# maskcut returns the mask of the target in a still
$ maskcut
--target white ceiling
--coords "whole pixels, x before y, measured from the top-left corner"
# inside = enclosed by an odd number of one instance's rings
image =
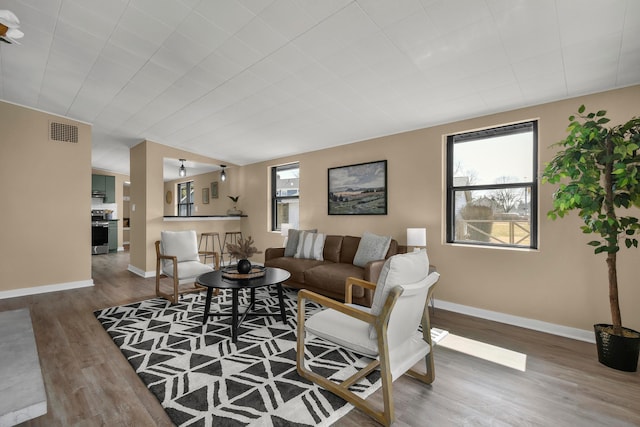
[[[640,83],[640,0],[121,0],[7,0],[0,2],[0,9],[9,9],[19,17],[24,35],[20,45],[0,44],[0,99],[93,123],[92,167],[128,174],[130,147],[145,139],[241,165],[458,120]]]

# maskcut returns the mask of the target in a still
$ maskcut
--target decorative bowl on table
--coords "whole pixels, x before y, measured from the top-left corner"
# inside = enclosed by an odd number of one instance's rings
[[[230,265],[221,269],[221,273],[223,278],[238,280],[256,278],[264,276],[266,273],[266,267],[262,266],[252,266],[251,270],[247,273],[239,273],[236,265]]]

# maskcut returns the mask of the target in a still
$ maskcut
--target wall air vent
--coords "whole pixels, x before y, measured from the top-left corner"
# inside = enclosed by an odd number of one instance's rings
[[[50,122],[50,132],[49,139],[53,141],[66,142],[74,143],[78,143],[78,127],[73,125],[62,123],[54,122]]]

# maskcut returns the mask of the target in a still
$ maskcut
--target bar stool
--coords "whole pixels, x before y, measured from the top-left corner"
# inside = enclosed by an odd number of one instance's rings
[[[236,244],[238,243],[238,240],[243,238],[241,232],[239,231],[235,231],[231,232],[225,232],[223,247],[226,251],[227,245],[227,243]],[[222,252],[221,255],[222,259],[224,259],[224,253],[226,252]],[[231,256],[229,253],[229,263],[231,263]],[[229,239],[229,241],[226,240]]]
[[[214,257],[215,247],[215,239],[217,239],[220,250],[220,257],[222,257],[222,247],[220,243],[220,236],[218,232],[203,232],[200,237],[199,245],[198,250],[200,255],[204,256],[204,263],[207,264],[207,258],[212,258],[215,262],[215,255]],[[211,249],[208,248],[209,242],[209,237],[211,241]],[[203,239],[204,241],[204,250],[203,247]]]

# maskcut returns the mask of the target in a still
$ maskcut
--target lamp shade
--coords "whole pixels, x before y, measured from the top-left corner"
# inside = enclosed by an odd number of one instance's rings
[[[407,228],[406,234],[407,236],[407,246],[420,247],[426,247],[426,228]]]

